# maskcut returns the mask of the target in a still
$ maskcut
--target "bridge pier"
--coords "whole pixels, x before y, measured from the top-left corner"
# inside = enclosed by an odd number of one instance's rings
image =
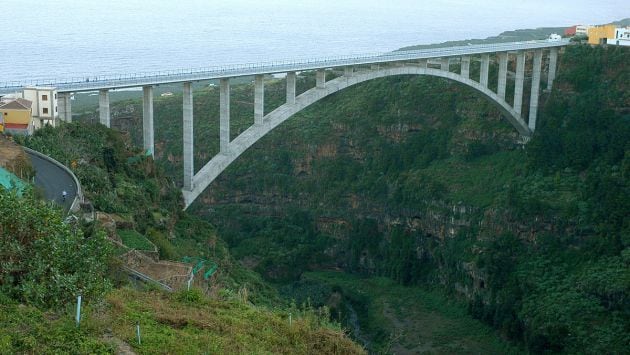
[[[460,75],[464,76],[463,77],[468,79],[470,76],[470,57],[468,56],[462,56],[461,59],[461,66]]]
[[[259,125],[263,123],[264,111],[264,75],[255,75],[255,86],[254,109],[254,123]]]
[[[552,89],[553,81],[555,80],[557,65],[558,49],[554,47],[552,47],[551,49],[550,47],[549,60],[548,76],[547,85],[547,90],[551,90]]]
[[[441,57],[440,64],[441,70],[445,71],[449,71],[450,70],[449,59],[448,57],[443,57],[442,59]]]
[[[227,152],[229,148],[230,138],[230,82],[229,78],[221,78],[220,81],[220,152]]]
[[[352,77],[354,73],[354,68],[351,66],[347,66],[345,67],[344,68],[344,76],[350,78],[348,77]]]
[[[325,69],[320,69],[316,71],[316,88],[322,89],[326,87],[326,74]]]
[[[497,90],[497,94],[501,99],[505,99],[506,89],[507,74],[508,58],[508,52],[501,52],[497,54],[499,63],[498,83]]]
[[[295,104],[296,94],[296,73],[294,72],[288,72],[286,76],[286,103],[292,105],[290,104]]]
[[[193,187],[194,168],[193,131],[193,101],[192,82],[187,82],[183,84],[183,164],[184,174],[183,188],[188,191],[192,191]]]
[[[153,102],[153,86],[144,86],[143,89],[143,146],[146,151],[150,152],[151,156],[154,157],[154,125]]]
[[[105,89],[99,91],[99,113],[100,123],[104,125],[109,128],[110,126],[110,105],[109,90]]]
[[[58,93],[58,108],[60,115],[61,119],[66,122],[72,122],[71,98],[72,93]]]
[[[489,65],[489,54],[482,54],[481,56],[480,73],[480,81],[479,79],[480,84],[484,87],[488,87]]]
[[[542,57],[543,53],[541,49],[537,49],[534,53],[533,67],[532,74],[532,81],[530,103],[528,126],[531,131],[534,132],[536,127],[537,112],[538,106],[541,73],[542,63]]]
[[[516,64],[515,87],[513,108],[520,116],[522,109],[523,89],[524,83],[525,61],[525,51],[519,51],[516,56]]]

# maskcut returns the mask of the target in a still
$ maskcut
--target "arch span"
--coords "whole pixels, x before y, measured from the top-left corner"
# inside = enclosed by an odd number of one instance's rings
[[[444,78],[461,83],[474,89],[490,100],[501,112],[506,119],[521,135],[529,137],[532,133],[527,124],[513,108],[503,99],[486,87],[477,82],[456,73],[430,68],[409,65],[384,68],[354,73],[349,76],[341,76],[325,83],[325,87],[321,88],[316,87],[309,90],[296,97],[294,104],[286,103],[264,116],[262,124],[255,124],[243,132],[227,145],[227,149],[216,155],[193,176],[193,186],[191,190],[182,190],[185,201],[185,208],[188,208],[197,197],[235,160],[262,137],[297,113],[327,96],[359,83],[378,78],[399,75],[426,75]]]

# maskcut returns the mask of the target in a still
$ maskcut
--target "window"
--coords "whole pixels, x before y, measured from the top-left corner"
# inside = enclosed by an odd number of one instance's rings
[[[57,95],[55,92],[54,97],[55,101],[57,99]]]
[[[58,112],[58,109],[56,105],[55,108],[55,112]]]
[[[43,108],[43,114],[48,114],[48,108]]]
[[[48,96],[46,95],[42,95],[42,101],[47,101],[48,100]]]

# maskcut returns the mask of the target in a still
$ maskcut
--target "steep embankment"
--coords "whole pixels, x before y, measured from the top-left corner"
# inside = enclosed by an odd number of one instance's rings
[[[63,220],[61,211],[29,194],[21,196],[0,189],[0,340],[0,352],[17,353],[115,353],[132,350],[143,354],[166,353],[184,354],[210,352],[223,353],[246,352],[281,353],[336,352],[360,354],[365,350],[348,338],[338,324],[329,320],[325,308],[292,306],[280,300],[276,292],[252,272],[245,269],[235,262],[211,225],[181,211],[181,196],[177,187],[138,149],[132,148],[123,135],[99,125],[74,123],[40,130],[32,137],[23,139],[23,143],[51,155],[61,161],[68,161],[81,181],[87,197],[99,212],[95,221],[88,212],[85,220]],[[178,261],[187,256],[213,260],[219,268],[208,281],[201,272],[197,273],[192,290],[173,293],[159,292],[132,282],[121,267],[121,260],[114,255],[124,251],[121,243],[111,244],[118,234],[123,240],[125,248],[139,248],[150,240],[158,247],[160,258]],[[76,326],[72,316],[77,295],[82,295],[83,303],[80,328]],[[136,325],[141,328],[141,343],[135,338]]]
[[[338,269],[363,275],[386,275],[402,283],[441,287],[466,300],[473,315],[526,345],[530,351],[621,352],[630,346],[630,320],[629,223],[630,132],[628,48],[571,46],[562,55],[556,89],[543,101],[537,134],[525,148],[516,143],[517,135],[493,107],[471,90],[436,78],[402,77],[375,80],[333,95],[304,111],[260,141],[225,172],[202,197],[194,209],[215,224],[237,259],[269,280],[286,283],[298,280],[305,270]],[[170,163],[164,165],[178,180],[181,157],[180,97],[156,100],[158,156]],[[218,137],[218,91],[210,87],[195,97],[197,167],[218,151],[218,141],[206,137]],[[233,88],[233,137],[251,123],[252,85]],[[281,81],[267,85],[266,112],[282,102],[284,89]],[[140,132],[139,103],[127,102],[122,105],[135,132]],[[314,79],[307,74],[299,82],[299,92],[314,85]],[[496,65],[492,65],[490,82],[496,83]],[[366,334],[373,339],[388,339],[378,334]],[[287,293],[300,293],[299,283]],[[478,74],[478,64],[472,66],[472,75]]]

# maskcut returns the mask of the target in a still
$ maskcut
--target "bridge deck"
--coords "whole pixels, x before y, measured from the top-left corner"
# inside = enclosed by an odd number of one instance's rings
[[[0,94],[18,91],[25,86],[54,86],[60,93],[90,91],[105,89],[117,89],[155,85],[247,76],[262,74],[270,74],[294,71],[303,71],[347,66],[364,65],[445,57],[450,57],[510,51],[530,50],[565,46],[569,44],[567,40],[555,41],[541,40],[539,41],[515,42],[462,46],[406,51],[401,51],[370,55],[337,57],[320,59],[287,61],[226,66],[209,68],[169,71],[144,74],[131,74],[93,77],[89,78],[82,78],[46,80],[34,80],[30,82],[18,82],[0,83]]]

